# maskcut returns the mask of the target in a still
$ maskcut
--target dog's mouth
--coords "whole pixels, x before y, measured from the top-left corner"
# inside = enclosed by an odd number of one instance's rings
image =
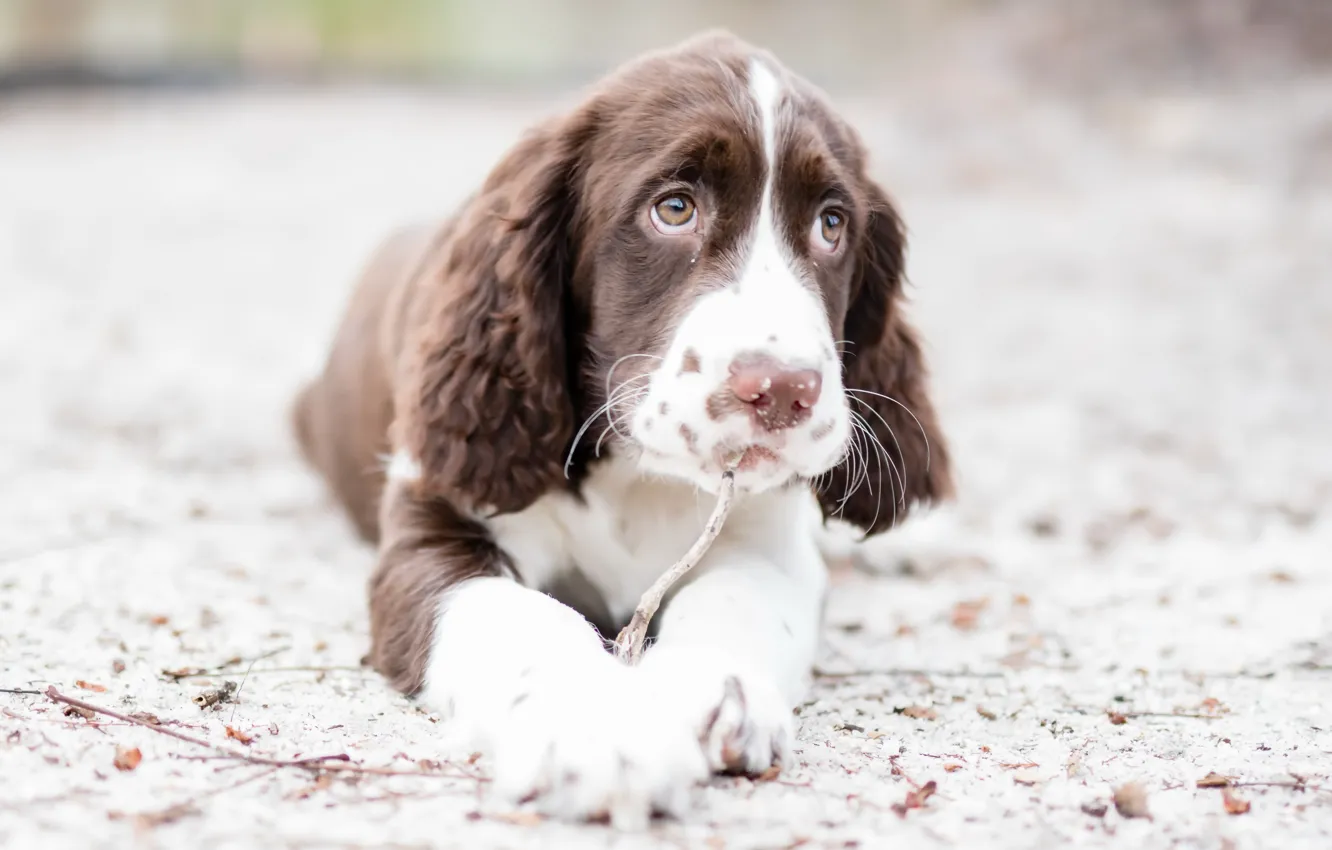
[[[754,471],[769,465],[780,463],[782,459],[780,454],[771,447],[759,444],[750,444],[737,449],[718,448],[715,462],[723,469],[729,469],[739,472]]]

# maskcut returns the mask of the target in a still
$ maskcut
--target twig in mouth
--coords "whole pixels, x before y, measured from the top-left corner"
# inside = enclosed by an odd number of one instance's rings
[[[719,534],[732,506],[735,495],[735,475],[732,468],[723,473],[715,506],[700,536],[683,557],[662,574],[643,595],[628,625],[621,630],[614,643],[614,655],[629,665],[637,664],[641,658],[649,624],[669,589],[699,563]]]

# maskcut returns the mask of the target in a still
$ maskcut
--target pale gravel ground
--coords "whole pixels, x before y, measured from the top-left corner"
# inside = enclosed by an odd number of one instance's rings
[[[369,778],[319,789],[295,770],[201,797],[260,771],[178,759],[190,745],[120,724],[94,729],[39,697],[0,695],[0,846],[407,847],[937,847],[1332,847],[1332,137],[1332,86],[1325,80],[1221,95],[1103,99],[1081,110],[1016,95],[1002,84],[962,91],[941,78],[918,94],[845,104],[869,137],[912,228],[915,312],[930,342],[940,403],[958,458],[962,501],[863,553],[871,571],[838,571],[824,668],[868,674],[822,681],[801,713],[798,761],[779,784],[724,780],[698,792],[696,812],[644,836],[618,836],[599,826],[513,824],[470,780]],[[375,91],[0,102],[0,481],[0,688],[59,688],[125,711],[151,711],[220,742],[226,724],[258,735],[253,751],[283,755],[345,752],[367,764],[403,766],[449,755],[442,726],[362,671],[264,672],[278,666],[355,666],[366,645],[363,581],[371,561],[295,454],[283,418],[292,388],[318,364],[356,266],[388,226],[450,207],[545,103]],[[159,671],[286,649],[254,666],[237,706],[202,714],[190,701],[205,683],[163,681]],[[1325,790],[1245,789],[1251,812],[1228,817],[1218,792],[1193,787],[1210,770],[1258,781],[1303,776]],[[1080,810],[1130,779],[1146,786],[1154,819],[1095,818]],[[908,779],[938,781],[938,796],[903,820],[889,809],[908,793]],[[131,816],[195,799],[195,811],[172,824],[136,832]],[[140,746],[145,759],[132,774],[111,767],[117,742]],[[1215,719],[1144,716],[1111,726],[1105,711],[1218,713]],[[956,604],[988,599],[972,631],[951,622]],[[899,714],[911,705],[933,707],[936,721]]]

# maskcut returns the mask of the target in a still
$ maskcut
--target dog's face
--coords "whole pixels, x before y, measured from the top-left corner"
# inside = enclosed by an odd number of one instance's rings
[[[631,455],[644,473],[677,478],[714,491],[728,467],[742,489],[757,493],[803,479],[816,482],[826,511],[876,531],[916,501],[933,501],[948,490],[947,460],[924,386],[924,370],[914,333],[898,311],[904,239],[897,213],[868,175],[860,139],[816,91],[769,56],[727,36],[707,36],[635,62],[605,80],[574,113],[535,132],[497,169],[459,239],[490,240],[494,254],[462,259],[490,262],[478,284],[489,288],[473,309],[492,317],[498,308],[526,324],[494,368],[510,374],[504,385],[528,387],[528,397],[486,402],[513,415],[517,433],[528,443],[562,441],[561,472],[612,452]],[[525,404],[546,414],[526,422],[516,408]],[[519,296],[520,304],[498,304],[507,291]],[[463,358],[455,356],[452,373],[465,373]],[[509,228],[494,233],[497,218]]]
[[[591,342],[611,420],[603,425],[616,450],[634,453],[642,470],[716,489],[723,470],[734,465],[739,487],[759,491],[826,472],[842,460],[850,444],[852,416],[838,352],[855,269],[855,246],[865,232],[870,205],[841,121],[768,58],[664,57],[634,70],[633,97],[598,136],[587,166],[588,208],[583,215],[593,242],[584,248],[591,287]]]

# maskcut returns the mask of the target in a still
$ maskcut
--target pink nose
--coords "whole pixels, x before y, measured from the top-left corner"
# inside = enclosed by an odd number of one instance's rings
[[[747,406],[753,419],[765,430],[776,431],[795,426],[809,418],[811,409],[819,399],[821,391],[821,374],[817,369],[793,368],[766,354],[742,354],[730,363],[728,386],[737,399]]]

